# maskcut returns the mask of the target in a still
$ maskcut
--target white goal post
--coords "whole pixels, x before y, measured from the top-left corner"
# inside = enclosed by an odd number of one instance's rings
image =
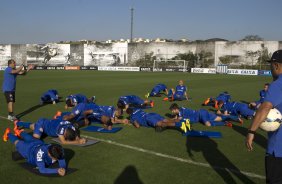
[[[178,69],[176,70],[181,71],[186,72],[187,71],[187,67],[188,61],[182,60],[154,60],[153,67],[153,71],[159,71],[163,68],[170,69]]]

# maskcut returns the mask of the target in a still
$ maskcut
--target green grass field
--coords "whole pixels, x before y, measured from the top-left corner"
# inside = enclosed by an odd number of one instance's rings
[[[82,135],[90,136],[102,140],[98,144],[84,148],[73,146],[64,146],[70,167],[79,169],[74,173],[62,177],[50,178],[35,175],[23,169],[11,159],[11,152],[15,150],[14,146],[9,142],[0,141],[0,173],[1,183],[15,184],[34,183],[42,184],[49,183],[63,184],[70,183],[97,183],[101,184],[108,183],[129,183],[160,184],[169,183],[173,184],[186,183],[206,184],[217,183],[265,183],[264,176],[264,157],[266,142],[266,132],[259,131],[256,137],[253,152],[247,152],[244,143],[245,137],[250,121],[245,120],[243,126],[234,123],[233,128],[225,127],[206,127],[201,124],[196,124],[193,129],[200,130],[220,131],[224,138],[216,139],[183,137],[179,131],[173,130],[167,130],[161,133],[157,133],[151,128],[144,128],[136,129],[132,126],[118,125],[124,127],[121,131],[115,134],[92,133],[81,131]],[[106,72],[94,71],[33,71],[23,77],[19,76],[17,80],[17,89],[15,114],[23,113],[22,120],[34,122],[42,117],[51,118],[57,110],[64,111],[64,102],[53,105],[48,105],[35,109],[43,92],[49,89],[58,89],[60,96],[65,97],[70,94],[81,93],[87,96],[96,96],[98,105],[115,105],[120,95],[134,94],[143,98],[145,93],[149,91],[156,83],[165,83],[169,87],[175,87],[179,79],[183,79],[188,87],[188,94],[194,99],[190,102],[183,101],[178,104],[195,109],[200,109],[202,103],[206,97],[214,96],[223,91],[228,91],[232,96],[232,100],[239,101],[253,101],[259,98],[259,93],[265,82],[271,82],[271,77],[249,76],[220,75],[177,73]],[[161,113],[162,116],[169,112],[170,102],[165,102],[160,98],[154,98],[155,107],[146,111]],[[0,132],[4,133],[5,127],[12,127],[12,122],[0,118]],[[7,116],[4,95],[0,95],[1,116]],[[0,72],[0,83],[2,84],[3,72]],[[46,138],[45,142],[51,142],[50,138]]]

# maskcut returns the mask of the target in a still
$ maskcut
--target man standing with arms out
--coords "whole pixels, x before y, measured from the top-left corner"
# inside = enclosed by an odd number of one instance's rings
[[[273,78],[273,82],[270,85],[267,92],[263,102],[258,109],[251,125],[248,131],[248,134],[246,138],[246,145],[249,151],[253,150],[252,144],[255,136],[255,132],[259,127],[261,123],[265,120],[269,112],[273,108],[277,108],[282,114],[282,49],[274,52],[272,56],[270,62],[270,66]],[[280,128],[273,132],[268,132],[268,144],[266,152],[265,160],[266,178],[266,183],[282,183],[282,128],[280,125]]]
[[[16,68],[16,64],[15,60],[11,59],[9,60],[8,61],[8,66],[5,70],[4,72],[4,76],[2,88],[3,92],[7,102],[8,112],[8,119],[12,121],[16,119],[16,118],[14,115],[14,107],[15,99],[16,81],[17,75],[23,75],[33,68],[33,65],[29,65],[27,68],[27,70],[23,70],[24,66],[23,63],[20,67]]]

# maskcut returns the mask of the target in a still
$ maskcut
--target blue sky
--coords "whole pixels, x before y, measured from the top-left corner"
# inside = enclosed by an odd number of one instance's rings
[[[162,38],[175,39],[186,38],[190,40],[203,40],[213,38],[222,38],[230,40],[239,40],[248,35],[258,35],[266,40],[282,40],[282,0],[0,0],[0,44],[9,43],[42,43],[86,39],[99,41],[111,39],[130,38],[130,7],[134,5],[134,37],[138,37],[154,39],[158,37]]]

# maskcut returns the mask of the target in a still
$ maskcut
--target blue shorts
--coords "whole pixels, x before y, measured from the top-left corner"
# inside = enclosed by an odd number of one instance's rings
[[[204,124],[208,121],[210,122],[215,120],[217,116],[217,115],[213,113],[209,113],[208,111],[204,109],[200,109],[199,112],[199,122]]]
[[[246,118],[246,117],[250,116],[254,116],[254,113],[255,111],[249,108],[247,104],[246,104],[239,106],[238,111],[239,114]]]
[[[180,100],[178,101],[186,100],[186,97],[182,95],[178,94],[175,93],[173,97],[174,97],[174,100]]]
[[[43,141],[42,141],[38,139],[33,138],[31,141],[27,141],[19,140],[19,141],[16,145],[16,149],[24,158],[28,158],[28,157],[30,153],[31,148],[37,145],[42,145]]]
[[[135,96],[131,98],[130,102],[131,104],[140,105],[144,104],[144,100],[136,96]]]
[[[157,126],[157,124],[159,121],[163,121],[165,118],[156,113],[148,113],[145,117],[146,121],[148,125],[148,126],[155,127]]]
[[[33,132],[34,134],[38,134],[40,136],[42,135],[44,128],[45,125],[43,124],[48,123],[51,121],[49,120],[44,118],[40,118],[35,124],[34,126],[34,130]]]

